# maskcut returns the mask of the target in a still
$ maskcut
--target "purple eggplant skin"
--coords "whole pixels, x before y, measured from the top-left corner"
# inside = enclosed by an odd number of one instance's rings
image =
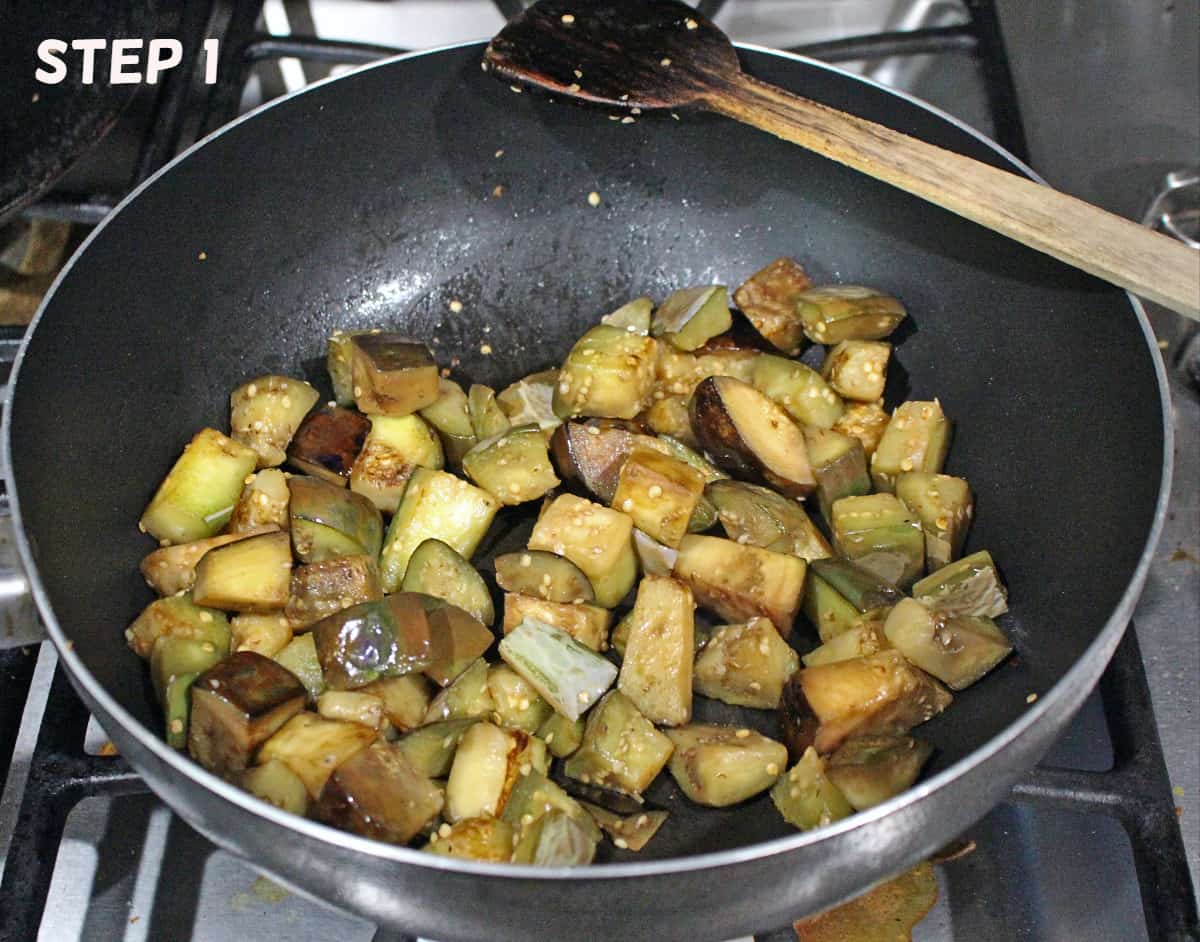
[[[766,483],[760,471],[759,463],[750,456],[732,419],[726,409],[714,377],[708,377],[697,385],[688,404],[689,418],[693,432],[702,447],[719,467],[737,478],[758,483]]]
[[[315,475],[340,486],[346,486],[354,463],[370,430],[370,422],[367,417],[355,411],[332,405],[328,405],[309,414],[299,427],[288,449],[288,458],[291,464],[303,472]]]
[[[436,658],[429,615],[417,593],[398,593],[379,600],[361,603],[334,613],[316,623],[312,629],[315,646],[325,680],[332,689],[353,690],[381,678],[421,672],[432,666]]]

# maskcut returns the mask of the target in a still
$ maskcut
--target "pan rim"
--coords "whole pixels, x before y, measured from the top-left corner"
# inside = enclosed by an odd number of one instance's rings
[[[470,47],[485,47],[485,41],[468,41],[400,54],[319,81],[257,107],[196,142],[138,185],[94,228],[54,280],[23,337],[9,379],[10,392],[4,404],[0,449],[18,553],[45,630],[73,682],[156,760],[197,785],[253,815],[309,838],[390,862],[462,874],[518,880],[610,880],[651,877],[700,869],[727,867],[793,852],[873,825],[932,796],[1013,746],[1049,713],[1067,708],[1073,711],[1094,686],[1123,635],[1141,594],[1164,523],[1173,474],[1174,435],[1168,379],[1150,324],[1140,300],[1125,292],[1150,354],[1158,384],[1163,435],[1162,471],[1152,524],[1135,570],[1113,613],[1073,665],[1023,714],[1004,730],[937,774],[879,805],[815,831],[802,832],[736,848],[642,862],[600,864],[582,868],[486,863],[439,856],[358,836],[275,808],[202,768],[132,716],[92,675],[58,622],[39,573],[25,530],[12,462],[11,431],[14,398],[28,346],[57,290],[90,244],[141,192],[205,145],[262,112],[335,81],[398,62]],[[1039,184],[1047,184],[1033,169],[975,128],[928,102],[865,77],[807,57],[754,44],[734,43],[738,49],[797,62],[841,76],[902,99],[969,134]]]

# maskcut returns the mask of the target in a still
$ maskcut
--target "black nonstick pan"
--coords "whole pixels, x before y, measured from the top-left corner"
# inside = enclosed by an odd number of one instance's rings
[[[281,101],[215,135],[148,182],[96,231],[51,292],[20,358],[6,426],[19,538],[39,606],[71,679],[117,745],[156,792],[198,830],[291,886],[406,931],[435,939],[722,939],[779,926],[887,877],[939,847],[985,813],[1046,750],[1093,686],[1119,639],[1144,579],[1169,481],[1170,438],[1161,365],[1144,316],[1126,294],[889,187],[722,118],[687,114],[625,123],[514,92],[480,72],[481,44],[388,61]],[[793,833],[764,798],[726,811],[696,810],[667,787],[656,797],[673,812],[666,828],[640,855],[616,851],[588,870],[538,870],[451,860],[365,840],[277,811],[210,775],[165,744],[142,662],[127,649],[121,632],[150,597],[136,570],[149,545],[134,525],[150,494],[193,431],[227,415],[229,390],[250,375],[282,371],[322,382],[324,339],[332,329],[387,325],[427,339],[459,379],[497,384],[557,363],[584,328],[627,298],[707,281],[734,284],[783,253],[800,259],[816,280],[867,283],[899,296],[911,311],[888,399],[939,397],[958,429],[947,467],[970,480],[979,500],[968,549],[988,548],[1004,566],[1013,604],[1006,624],[1018,653],[924,728],[937,756],[917,787],[878,807],[812,834]],[[985,139],[928,107],[826,66],[764,50],[740,51],[749,73],[1017,173],[1026,171]]]

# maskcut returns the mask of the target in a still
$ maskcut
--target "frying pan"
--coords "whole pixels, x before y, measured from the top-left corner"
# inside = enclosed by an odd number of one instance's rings
[[[390,60],[281,101],[209,138],[141,187],[94,234],[53,288],[20,355],[5,428],[19,542],[48,631],[76,688],[123,753],[157,793],[199,831],[289,886],[414,934],[441,939],[721,939],[772,928],[851,895],[927,855],[982,816],[1048,748],[1093,686],[1119,639],[1144,580],[1168,492],[1170,444],[1164,376],[1143,312],[1122,292],[904,194],[747,128],[704,115],[623,123],[512,91],[480,73],[480,44]],[[701,282],[736,283],[781,253],[799,257],[817,281],[867,282],[900,296],[912,313],[889,380],[888,401],[938,396],[958,425],[948,469],[970,479],[979,502],[968,549],[988,548],[1004,568],[1013,602],[1006,624],[1019,652],[921,730],[938,748],[926,777],[906,794],[813,834],[792,833],[764,797],[727,811],[694,809],[663,780],[651,794],[672,819],[640,855],[608,849],[599,866],[584,870],[531,869],[446,859],[369,841],[279,812],[209,774],[165,745],[143,664],[125,647],[121,631],[150,598],[135,566],[149,547],[133,523],[191,432],[226,415],[230,388],[263,371],[300,374],[323,386],[323,340],[332,329],[387,325],[426,339],[460,379],[496,384],[557,363],[584,328],[628,297]],[[985,139],[933,109],[822,64],[747,47],[740,53],[751,74],[998,166],[1029,172]],[[508,514],[482,555],[516,543],[528,521]],[[722,708],[698,699],[698,719],[722,719]]]

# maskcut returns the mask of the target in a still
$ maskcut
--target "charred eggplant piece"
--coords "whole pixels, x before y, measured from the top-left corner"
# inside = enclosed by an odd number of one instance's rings
[[[852,736],[902,734],[938,714],[949,705],[953,697],[939,682],[908,662],[898,650],[885,650],[871,656],[805,668],[795,673],[785,687],[781,710],[785,741],[792,756],[800,756],[811,745],[821,754],[829,754]]]
[[[289,506],[290,494],[287,483],[287,474],[276,468],[268,468],[260,471],[243,487],[229,523],[229,534],[236,534],[260,532],[266,528],[286,529],[290,526]]]
[[[253,449],[258,454],[258,468],[279,466],[287,458],[286,449],[305,416],[319,399],[319,393],[305,381],[277,375],[266,375],[250,380],[235,389],[230,398],[231,414],[230,425],[233,438]]]
[[[691,423],[696,437],[718,465],[733,475],[769,485],[787,496],[803,497],[816,487],[801,430],[781,408],[749,384],[727,377],[713,377],[703,381],[697,386],[689,404]]]
[[[140,564],[140,570],[148,585],[162,596],[171,596],[191,589],[195,581],[195,568],[200,559],[210,550],[249,537],[273,531],[269,526],[255,531],[225,534],[205,539],[160,548],[147,555]]]
[[[675,747],[668,765],[668,769],[686,796],[696,803],[712,807],[724,807],[743,801],[772,787],[786,766],[788,755],[785,746],[752,730],[727,726],[694,724],[665,731]]]
[[[467,613],[484,624],[491,624],[495,616],[494,608],[490,593],[481,575],[461,555],[440,540],[430,539],[419,545],[410,559],[401,587],[402,591],[420,593],[443,600]]]
[[[616,605],[629,591],[636,579],[637,564],[632,542],[632,521],[629,516],[575,496],[565,494],[556,498],[544,511],[534,527],[528,542],[529,549],[545,550],[566,557],[582,570],[593,586],[596,604],[606,608]]]
[[[763,354],[756,359],[751,380],[753,386],[781,407],[799,423],[817,428],[830,428],[844,412],[844,404],[838,395],[815,370],[800,362],[772,355]]]
[[[310,563],[347,555],[378,556],[382,541],[382,518],[376,506],[364,496],[332,485],[325,481],[310,477],[293,477],[288,482],[290,494],[291,540],[297,557],[303,562]]]
[[[791,356],[799,354],[804,341],[803,324],[797,311],[797,298],[813,284],[798,263],[789,258],[781,257],[757,272],[734,292],[734,301],[762,336],[776,348]]]
[[[640,584],[631,620],[617,686],[646,718],[657,725],[680,726],[691,719],[694,639],[693,596],[688,587],[670,578],[647,576]]]
[[[373,332],[351,336],[351,370],[354,398],[359,409],[364,413],[398,416],[408,415],[435,402],[439,394],[438,371],[431,353],[425,345],[397,334]]]
[[[979,551],[942,568],[914,584],[912,588],[913,597],[930,607],[947,614],[996,617],[1007,612],[1007,591],[1000,578],[990,554],[986,551]]]
[[[896,480],[896,495],[919,519],[925,534],[926,565],[930,573],[959,558],[973,514],[973,500],[968,483],[964,479],[941,474],[914,471],[901,473]]]
[[[370,430],[370,420],[357,412],[337,406],[325,406],[309,414],[295,434],[288,449],[288,462],[300,471],[339,486],[347,485],[356,459]]]
[[[788,823],[803,831],[819,828],[851,815],[854,809],[827,776],[825,763],[810,746],[793,767],[777,781],[771,792],[771,798],[777,809]]]
[[[809,458],[817,484],[817,496],[822,515],[828,521],[832,521],[832,505],[843,497],[867,495],[871,493],[872,485],[865,452],[859,439],[836,431],[805,427],[804,432]]]
[[[328,779],[341,765],[376,740],[376,732],[362,725],[325,719],[312,712],[300,712],[293,716],[261,746],[256,762],[261,766],[275,760],[283,762],[301,779],[312,801],[318,800]]]
[[[730,539],[782,553],[793,555],[808,561],[829,557],[833,550],[801,505],[767,488],[738,481],[726,480],[709,483],[705,489],[705,495],[714,505],[725,532]]]
[[[326,823],[358,835],[390,843],[405,844],[414,837],[442,810],[443,798],[440,790],[408,762],[401,750],[389,743],[376,742],[346,760],[328,779],[314,808],[315,816]]]
[[[446,378],[439,378],[439,397],[430,405],[418,411],[421,416],[436,429],[441,439],[446,463],[451,466],[458,467],[463,457],[477,442],[470,416],[468,397],[457,383]]]
[[[582,644],[594,651],[604,651],[607,646],[608,631],[612,616],[609,610],[587,603],[557,603],[527,595],[506,592],[503,631],[506,635],[527,619],[543,622],[560,629]]]
[[[380,678],[424,671],[434,663],[435,653],[429,617],[418,596],[411,593],[400,593],[349,607],[324,618],[313,626],[312,633],[325,681],[333,689],[353,689],[362,687]]]
[[[210,428],[205,428],[195,435],[159,486],[138,524],[140,530],[165,543],[183,543],[211,537],[218,533],[229,521],[246,477],[254,471],[258,458],[254,450]]]
[[[366,497],[382,512],[393,514],[398,506],[409,477],[416,466],[440,470],[444,464],[444,455],[440,439],[429,424],[418,415],[398,416],[379,415],[371,417],[371,428],[352,467],[349,480],[350,490]]]
[[[553,400],[554,413],[562,419],[581,415],[632,419],[649,404],[655,373],[655,340],[617,327],[600,325],[587,331],[575,344],[560,369]]]
[[[696,693],[734,705],[760,709],[778,709],[786,680],[799,668],[800,660],[796,653],[781,637],[770,621],[764,618],[755,618],[745,624],[721,626],[712,636],[696,656],[694,666],[694,688]]]
[[[480,442],[465,455],[462,463],[464,472],[474,482],[506,505],[515,505],[538,499],[561,483],[555,474],[549,458],[546,440],[536,423],[508,430]]]
[[[833,503],[831,524],[835,545],[843,556],[888,582],[901,587],[908,586],[924,572],[925,538],[920,523],[902,502],[892,494],[881,493],[872,495],[844,497]]]
[[[638,448],[633,451],[622,465],[612,503],[613,507],[632,517],[634,525],[660,542],[675,548],[689,529],[689,524],[704,492],[706,480],[701,471],[678,459],[647,448]]]
[[[232,611],[247,612],[276,612],[286,605],[290,591],[292,562],[291,542],[287,533],[276,531],[233,542],[209,551],[202,557],[196,567],[196,577],[192,595],[198,605]]]
[[[883,397],[888,363],[891,353],[891,343],[857,340],[847,340],[839,343],[829,351],[822,365],[821,374],[836,392],[846,398],[864,402],[877,402]]]
[[[865,287],[854,285],[834,285],[811,288],[797,296],[797,311],[802,322],[806,336],[815,343],[836,344],[845,340],[880,340],[890,335],[906,316],[905,308],[897,299]]]
[[[290,593],[284,612],[293,629],[301,630],[306,629],[327,616],[356,604],[381,599],[383,594],[374,557],[359,554],[328,559],[296,567],[292,570]]]
[[[801,603],[807,565],[803,559],[715,537],[688,535],[681,543],[673,576],[689,586],[699,604],[733,623],[745,622],[759,616],[769,618],[784,639],[789,636]]]
[[[928,609],[921,602],[906,598],[893,608],[885,624],[885,632],[890,642],[911,662],[945,683],[953,690],[962,690],[979,680],[1010,654],[1014,646],[990,618],[980,616],[952,615]]]
[[[727,299],[727,288],[722,285],[710,285],[677,290],[667,297],[654,314],[650,329],[652,335],[663,337],[678,349],[685,351],[692,351],[731,327],[732,321]]]
[[[921,769],[932,753],[932,745],[910,736],[864,736],[847,740],[826,762],[825,773],[829,780],[855,809],[861,811],[878,804],[906,790],[916,781]]]
[[[906,401],[896,409],[871,459],[871,475],[876,488],[882,491],[893,491],[898,474],[911,471],[941,472],[950,446],[951,424],[944,414],[939,401]]]
[[[581,569],[565,557],[541,550],[529,550],[500,555],[494,560],[497,583],[505,592],[531,596],[553,603],[591,603],[595,597],[592,585]]]
[[[588,715],[582,744],[566,762],[563,769],[566,775],[585,784],[598,786],[636,796],[646,789],[667,763],[674,749],[672,741],[654,727],[621,691],[610,691]]]
[[[862,444],[865,456],[869,460],[875,452],[890,421],[890,417],[879,403],[861,403],[853,402],[848,404],[845,411],[832,427],[833,431],[859,439]]]
[[[221,777],[246,769],[257,748],[303,709],[306,692],[296,677],[276,662],[253,652],[240,652],[223,659],[198,677],[192,689],[192,708],[188,734],[188,748],[191,756],[205,768]]]

